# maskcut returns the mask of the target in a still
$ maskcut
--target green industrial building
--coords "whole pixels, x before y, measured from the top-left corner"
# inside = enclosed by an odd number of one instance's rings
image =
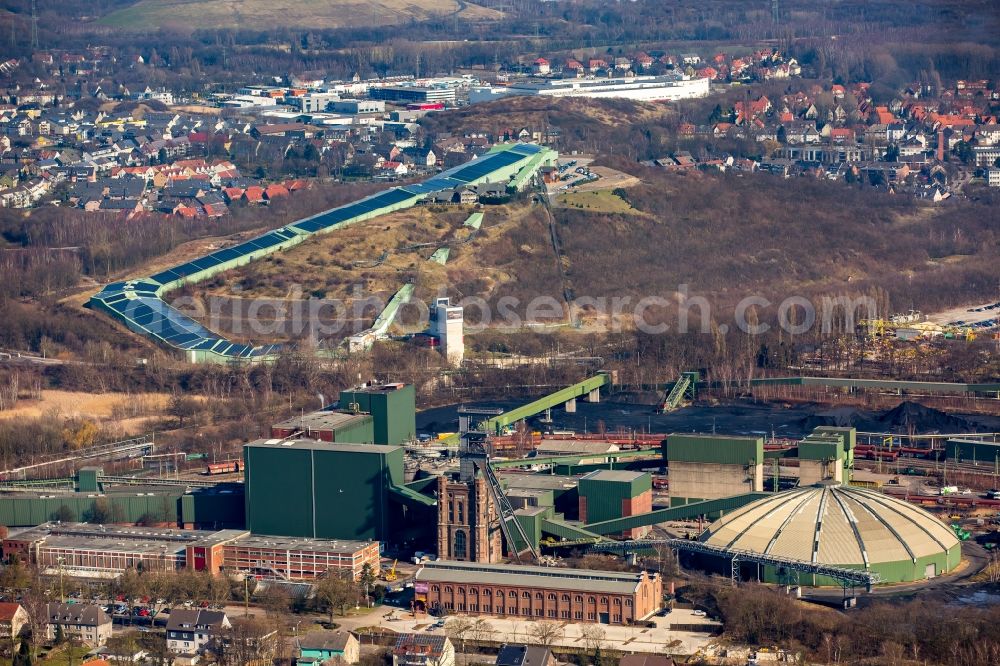
[[[580,478],[578,488],[580,521],[584,523],[600,522],[645,513],[652,511],[652,479],[648,473],[624,470],[597,470],[589,473]],[[648,527],[629,529],[623,535],[630,538],[640,538],[650,531]]]
[[[196,529],[241,529],[245,523],[243,484],[225,483],[203,488],[189,488],[181,480],[175,485],[113,485],[102,482],[100,468],[84,468],[77,475],[77,489],[67,488],[10,490],[0,492],[0,524],[9,527],[35,526],[49,521],[109,523],[138,523],[177,526]]]
[[[407,487],[403,482],[403,448],[396,446],[328,443],[316,440],[289,440],[267,439],[250,443],[244,446],[247,527],[252,533],[280,536],[359,540],[376,540],[392,543],[400,543],[408,523],[419,525],[425,517],[423,513],[435,505],[435,501]]]
[[[354,414],[367,414],[372,417],[373,436],[370,441],[377,444],[398,445],[416,438],[415,411],[415,391],[413,386],[396,383],[356,388],[340,392],[338,407],[342,412]],[[344,438],[337,441],[349,441]]]
[[[949,439],[946,444],[946,453],[949,461],[957,463],[970,463],[970,464],[996,468],[1000,467],[1000,442],[996,442],[967,439]]]
[[[342,391],[337,405],[291,418],[272,425],[271,436],[275,438],[288,438],[295,437],[321,440],[328,442],[389,445],[398,445],[415,440],[415,391],[412,385],[392,383],[380,385],[364,386]]]
[[[670,505],[675,506],[703,500],[716,499],[747,493],[763,491],[763,463],[764,457],[763,438],[693,434],[670,434],[663,443],[663,454],[667,464],[669,484]]]
[[[902,499],[865,489],[825,481],[821,483],[778,493],[737,508],[714,523],[698,538],[700,542],[719,550],[720,555],[709,560],[727,560],[713,563],[728,574],[731,566],[726,554],[737,557],[742,553],[755,553],[775,560],[760,566],[749,561],[741,574],[771,582],[787,583],[794,573],[780,563],[790,560],[873,572],[883,584],[931,579],[954,570],[961,562],[961,545],[952,530],[934,516]],[[798,582],[811,585],[836,585],[834,579],[803,573]]]

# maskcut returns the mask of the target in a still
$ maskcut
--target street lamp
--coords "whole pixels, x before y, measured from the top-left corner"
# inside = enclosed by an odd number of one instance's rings
[[[249,596],[248,585],[250,574],[250,570],[242,572],[244,573],[244,586],[245,590],[244,599],[244,603],[245,617],[249,617]]]
[[[66,559],[60,556],[57,560],[59,571],[60,595],[61,603],[65,604],[65,600],[63,580],[63,565]]]

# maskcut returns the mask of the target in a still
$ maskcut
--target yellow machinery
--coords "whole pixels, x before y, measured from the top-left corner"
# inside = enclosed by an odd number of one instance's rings
[[[394,582],[397,578],[396,567],[398,560],[394,560],[394,561],[391,567],[383,571],[383,579],[388,582]]]

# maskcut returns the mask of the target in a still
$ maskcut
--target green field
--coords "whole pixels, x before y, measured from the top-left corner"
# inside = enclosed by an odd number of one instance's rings
[[[457,13],[465,19],[486,19],[500,16],[497,12],[470,3],[461,3],[456,0],[377,0],[373,2],[360,2],[356,0],[140,0],[136,4],[112,13],[100,20],[103,24],[130,30],[148,30],[161,28],[238,29],[268,29],[278,27],[309,27],[318,29],[401,23]]]
[[[608,190],[570,192],[560,195],[555,199],[558,206],[600,213],[636,213],[637,211],[625,201]]]

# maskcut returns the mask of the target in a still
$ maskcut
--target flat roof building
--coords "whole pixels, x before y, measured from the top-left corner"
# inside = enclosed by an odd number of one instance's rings
[[[763,491],[763,438],[696,434],[670,434],[664,442],[663,451],[668,469],[670,504],[675,506],[703,500],[722,498],[745,493]]]
[[[470,103],[493,100],[501,96],[520,95],[544,95],[558,97],[618,98],[647,101],[689,99],[708,96],[710,90],[708,78],[690,78],[674,75],[657,76],[633,76],[606,78],[578,78],[519,81],[505,87],[500,86],[472,88],[470,92]]]
[[[187,569],[215,574],[249,572],[259,579],[294,580],[309,580],[332,570],[349,572],[357,579],[366,563],[379,570],[379,541],[312,539],[254,535],[242,530],[204,531],[62,523],[48,523],[10,536],[2,542],[4,558],[16,555],[52,574],[60,572],[76,577],[114,578],[128,569],[150,571],[176,571]]]
[[[257,578],[287,580],[308,580],[317,578],[332,570],[336,572],[349,572],[353,579],[358,580],[366,563],[376,574],[379,570],[379,541],[314,539],[253,535],[226,544],[224,548],[224,569],[228,572],[249,572]]]
[[[328,410],[320,410],[275,423],[271,428],[271,436],[278,438],[297,436],[331,442],[373,443],[374,435],[373,418],[367,414]]]
[[[218,572],[222,562],[222,547],[228,542],[246,536],[248,532],[240,530],[206,531],[143,527],[125,527],[79,523],[46,523],[11,536],[3,540],[3,556],[8,559],[13,555],[34,564],[47,573],[62,573],[80,577],[113,578],[130,569],[149,571],[176,571],[188,568]]]
[[[663,588],[659,574],[599,571],[595,570],[447,561],[426,562],[415,576],[415,604],[418,610],[442,609],[448,613],[494,615],[501,617],[529,617],[539,619],[591,622],[619,625],[646,618],[661,607]]]
[[[454,103],[456,99],[456,92],[454,88],[448,87],[393,86],[377,88],[371,88],[368,95],[373,99],[400,103],[427,102],[446,102]]]

